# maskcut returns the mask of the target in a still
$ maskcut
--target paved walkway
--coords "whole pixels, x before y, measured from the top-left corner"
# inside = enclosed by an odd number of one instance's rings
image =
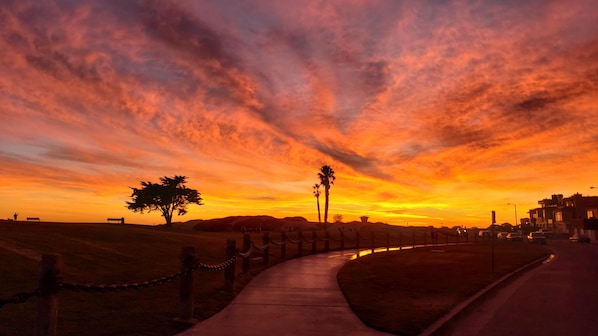
[[[246,335],[295,335],[363,335],[390,335],[368,327],[352,312],[339,287],[336,277],[338,271],[343,264],[350,260],[353,254],[347,251],[328,252],[290,260],[265,270],[253,279],[225,309],[210,318],[179,334],[176,336],[191,336],[208,335],[212,336],[227,335],[241,336]]]

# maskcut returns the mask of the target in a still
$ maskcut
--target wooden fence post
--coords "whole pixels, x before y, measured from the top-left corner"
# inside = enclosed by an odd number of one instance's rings
[[[243,237],[243,253],[247,253],[247,251],[249,251],[251,247],[251,242],[250,235],[246,233]],[[242,266],[242,270],[245,274],[249,273],[250,260],[250,256],[246,256],[248,257],[243,258]]]
[[[402,250],[402,233],[399,233],[398,241],[399,249],[400,250]]]
[[[224,272],[225,278],[225,290],[230,293],[234,292],[235,276],[236,266],[236,262],[232,262],[229,266],[226,267]],[[226,245],[225,260],[229,260],[234,257],[237,253],[236,240],[227,240]]]
[[[330,239],[330,235],[328,229],[325,230],[325,235],[324,248],[325,252],[328,252],[330,248],[330,243],[329,245]]]
[[[179,319],[186,321],[190,321],[193,320],[194,303],[194,272],[192,271],[187,274],[183,275],[180,280],[179,297]],[[181,265],[180,271],[184,271],[194,266],[195,262],[195,248],[191,246],[187,246],[182,248],[180,257]]]
[[[386,242],[387,252],[390,251],[390,234],[387,230],[386,235]]]
[[[269,232],[264,232],[263,235],[263,243],[265,247],[263,251],[263,263],[267,268],[269,261],[269,245],[270,241]]]
[[[303,234],[301,229],[299,229],[298,232],[298,256],[301,257],[303,256]]]
[[[375,245],[375,235],[373,231],[372,230],[370,234],[371,246],[371,251],[372,255],[374,253]]]
[[[41,262],[41,270],[39,280],[39,285],[40,295],[37,299],[36,320],[35,319],[34,335],[39,336],[55,336],[57,327],[58,305],[58,286],[62,271],[62,265],[60,255],[54,254],[43,254]]]
[[[284,231],[281,234],[281,242],[282,240],[281,249],[281,259],[283,259],[283,261],[286,257],[286,243],[287,239],[286,234]]]

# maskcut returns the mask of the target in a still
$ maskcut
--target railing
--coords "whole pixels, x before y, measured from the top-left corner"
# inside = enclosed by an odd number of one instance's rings
[[[164,277],[140,282],[117,284],[88,284],[65,282],[62,278],[62,261],[59,254],[43,254],[41,261],[41,270],[37,290],[18,293],[7,299],[0,299],[0,309],[9,304],[18,304],[26,302],[33,297],[37,298],[36,314],[34,328],[34,335],[41,336],[56,335],[59,294],[61,290],[80,292],[98,292],[105,293],[135,290],[159,286],[180,279],[179,302],[179,319],[186,321],[193,321],[194,301],[194,272],[199,270],[208,271],[224,271],[225,290],[233,293],[235,286],[235,271],[236,261],[241,257],[243,273],[249,274],[251,261],[260,261],[265,267],[269,267],[271,252],[270,248],[275,246],[280,248],[280,260],[287,260],[287,245],[297,245],[297,252],[293,257],[302,257],[305,253],[303,243],[311,244],[310,253],[327,252],[332,249],[343,250],[351,247],[356,250],[356,258],[360,255],[359,251],[368,247],[372,254],[376,251],[404,248],[404,241],[413,246],[426,246],[440,244],[440,233],[431,230],[429,240],[426,232],[417,236],[414,230],[408,240],[399,233],[393,245],[389,231],[377,237],[375,232],[346,231],[340,230],[337,234],[327,230],[320,233],[313,231],[308,235],[306,231],[280,232],[280,240],[271,239],[270,232],[262,232],[262,245],[256,245],[252,242],[250,233],[243,233],[243,251],[236,248],[236,240],[226,240],[225,261],[214,265],[201,263],[195,256],[195,248],[190,246],[182,248],[180,258],[180,271]],[[460,236],[443,234],[447,245],[450,237],[454,237],[456,243],[460,242]],[[324,242],[323,250],[318,251],[318,242]],[[468,242],[469,238],[465,235],[464,242]],[[296,239],[289,237],[289,235],[296,235]],[[337,245],[331,249],[331,243]]]

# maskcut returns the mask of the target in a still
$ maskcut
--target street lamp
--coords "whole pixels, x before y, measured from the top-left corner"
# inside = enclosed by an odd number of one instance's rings
[[[512,205],[514,206],[515,218],[515,226],[518,226],[519,225],[518,222],[517,209],[516,204],[508,203],[506,204],[508,205]],[[522,227],[521,229],[523,229]]]

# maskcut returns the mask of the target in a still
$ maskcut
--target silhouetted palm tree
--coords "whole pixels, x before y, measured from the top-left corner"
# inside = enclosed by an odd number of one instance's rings
[[[313,187],[314,189],[313,193],[316,198],[317,202],[318,218],[319,223],[321,223],[321,217],[320,206],[319,202],[320,190],[319,189],[320,185],[316,183]]]
[[[324,221],[326,227],[327,222],[329,203],[329,191],[331,186],[334,182],[335,178],[333,169],[327,165],[323,165],[318,175],[320,181],[320,185],[324,187],[325,191],[325,206]]]

